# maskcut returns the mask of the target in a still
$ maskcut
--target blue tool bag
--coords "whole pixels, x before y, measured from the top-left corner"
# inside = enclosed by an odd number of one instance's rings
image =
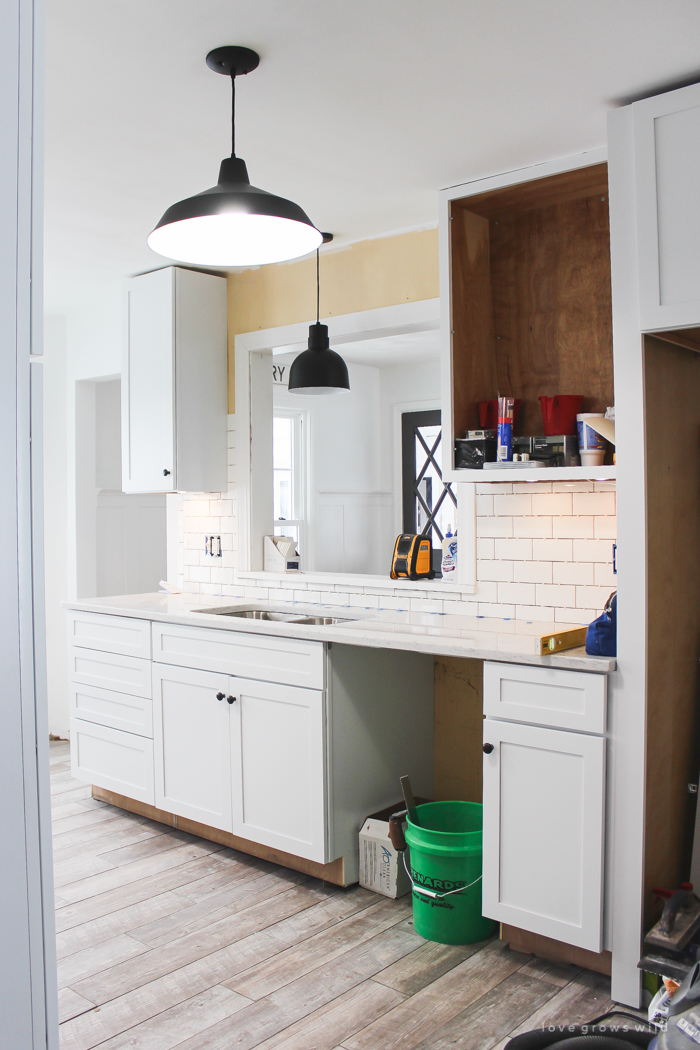
[[[603,613],[588,626],[586,636],[586,651],[587,655],[605,656],[616,656],[617,628],[616,591],[614,591],[607,600]]]

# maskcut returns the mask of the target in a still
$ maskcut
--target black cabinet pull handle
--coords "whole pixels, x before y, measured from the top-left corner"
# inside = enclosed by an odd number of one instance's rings
[[[228,704],[231,705],[235,702],[236,702],[237,698],[233,696],[230,695],[226,697]]]
[[[485,754],[489,754],[493,752],[494,748],[494,745],[490,743],[484,743],[482,749]]]
[[[225,698],[225,694],[221,692],[216,693],[216,700],[221,701]]]
[[[167,476],[171,474],[171,471],[164,469],[163,472],[163,476]]]

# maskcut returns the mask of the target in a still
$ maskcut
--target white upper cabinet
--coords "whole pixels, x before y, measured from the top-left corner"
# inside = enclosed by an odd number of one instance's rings
[[[640,306],[640,326],[643,331],[666,329],[700,324],[700,180],[700,85],[693,85],[634,103],[631,107],[634,133],[634,168],[638,238],[637,242]]]
[[[122,483],[124,492],[219,491],[227,489],[227,303],[225,278],[176,267],[169,267],[131,279],[126,283],[122,381]]]

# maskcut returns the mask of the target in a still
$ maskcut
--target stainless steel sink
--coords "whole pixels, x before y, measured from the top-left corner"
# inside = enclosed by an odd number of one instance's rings
[[[249,608],[223,607],[224,608],[198,609],[192,611],[210,614],[233,617],[266,621],[311,625],[331,625],[349,622],[354,618],[346,617],[324,616],[284,610]]]

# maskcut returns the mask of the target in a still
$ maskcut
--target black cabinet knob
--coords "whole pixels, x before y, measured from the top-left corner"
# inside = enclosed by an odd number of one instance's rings
[[[494,745],[490,743],[484,743],[482,749],[485,754],[489,754],[493,752],[494,748]]]
[[[216,700],[221,701],[225,698],[225,694],[221,692],[216,693]]]
[[[237,698],[233,696],[230,695],[226,697],[228,704],[231,705],[235,702],[236,702]]]
[[[163,472],[163,476],[167,476],[171,474],[171,471],[164,469]]]

